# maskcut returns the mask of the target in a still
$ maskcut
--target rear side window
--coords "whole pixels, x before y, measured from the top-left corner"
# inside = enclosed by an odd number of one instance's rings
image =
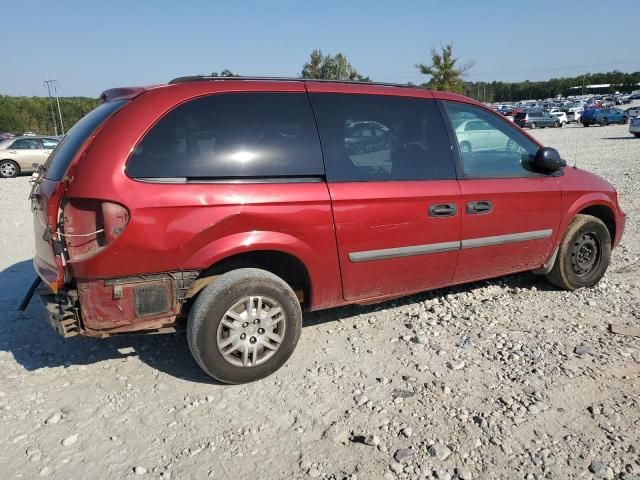
[[[126,166],[127,175],[134,178],[160,178],[215,179],[297,177],[316,177],[324,175],[322,154],[311,108],[306,93],[226,93],[212,95],[195,99],[178,106],[168,113],[152,128],[135,149]]]
[[[17,140],[12,144],[10,148],[13,149],[26,150],[41,149],[42,147],[38,139],[25,138]]]
[[[437,106],[433,100],[391,96],[318,93],[311,96],[324,153],[327,180],[331,182],[364,181],[402,181],[452,179],[456,177],[453,157],[445,127]]]
[[[52,180],[61,181],[68,167],[76,153],[92,133],[107,119],[117,110],[128,101],[126,100],[118,100],[104,103],[99,106],[90,112],[77,122],[68,132],[49,157],[45,165],[45,178]]]

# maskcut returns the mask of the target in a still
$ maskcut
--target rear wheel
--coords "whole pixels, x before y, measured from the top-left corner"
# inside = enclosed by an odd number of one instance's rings
[[[604,118],[599,121],[600,126],[607,126],[608,124],[608,122],[606,118]]]
[[[588,127],[591,126],[587,123],[583,122],[582,124],[584,127]]]
[[[579,214],[573,219],[566,232],[561,244],[552,270],[546,275],[548,280],[557,287],[567,290],[575,290],[579,288],[590,287],[598,283],[605,273],[610,261],[611,245],[611,240],[609,232],[605,224],[596,217]]]
[[[628,118],[625,117],[621,118],[620,123],[620,125],[625,125],[627,123],[627,119]]]
[[[0,177],[5,178],[12,178],[17,177],[20,173],[20,169],[19,165],[15,162],[11,160],[2,160],[0,163]]]
[[[531,130],[532,129],[535,129],[537,126],[538,125],[534,122],[533,121],[530,125]]]
[[[555,123],[554,121],[553,128],[559,128],[561,126],[560,122],[556,121]]]
[[[192,355],[201,368],[210,376],[225,383],[237,384],[261,379],[276,371],[285,363],[295,349],[301,332],[302,316],[300,304],[291,287],[280,278],[268,271],[252,268],[243,268],[226,273],[207,286],[199,295],[190,312],[187,325],[187,339]]]

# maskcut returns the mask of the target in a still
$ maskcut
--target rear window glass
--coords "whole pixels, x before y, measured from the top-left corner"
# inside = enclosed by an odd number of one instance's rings
[[[520,112],[522,113],[517,113],[514,118],[518,119],[522,119],[526,117],[526,113]]]
[[[456,177],[451,147],[445,125],[435,101],[426,99],[377,95],[361,95],[319,93],[311,95],[323,147],[327,171],[327,181],[332,182],[410,181],[452,179]],[[482,129],[482,121],[477,125]]]
[[[180,105],[165,115],[149,132],[135,149],[126,166],[127,175],[134,178],[185,178],[190,179],[207,178],[212,179],[302,177],[316,177],[324,175],[322,153],[311,107],[306,93],[258,93],[249,92],[218,94],[199,98]]]
[[[49,157],[45,165],[45,178],[52,180],[61,181],[68,167],[76,153],[88,138],[98,127],[128,100],[118,100],[102,104],[90,112],[77,122],[68,132]]]

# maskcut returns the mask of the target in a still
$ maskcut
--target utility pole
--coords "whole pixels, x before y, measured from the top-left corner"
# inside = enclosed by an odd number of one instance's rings
[[[50,84],[51,80],[45,80],[44,83],[47,89],[50,107],[54,128],[55,133],[56,137],[58,135],[57,124],[55,115],[53,107],[53,103],[51,93]]]
[[[47,86],[49,93],[49,97],[51,100],[51,88],[53,88],[55,94],[58,112],[60,122],[61,132],[63,136],[65,133],[61,111],[58,94],[57,89],[57,80],[51,79],[44,82]],[[55,117],[54,119],[54,127],[55,125]],[[57,127],[56,129],[56,136],[57,134]]]

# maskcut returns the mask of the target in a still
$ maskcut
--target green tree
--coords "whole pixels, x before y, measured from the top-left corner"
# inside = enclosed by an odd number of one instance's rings
[[[441,52],[438,52],[434,46],[431,50],[431,65],[421,64],[416,65],[420,72],[431,77],[423,86],[436,90],[441,90],[462,93],[464,89],[463,82],[463,78],[466,72],[476,63],[472,61],[462,65],[459,64],[459,58],[453,57],[453,43],[441,46]]]
[[[361,75],[349,62],[344,54],[339,53],[334,56],[330,55],[325,55],[319,50],[312,50],[309,61],[304,64],[301,74],[301,78],[316,79],[339,80],[347,80],[370,81],[369,77]]]
[[[216,72],[212,72],[210,76],[213,77],[240,77],[240,75],[234,73],[227,69],[223,69],[220,73]]]

